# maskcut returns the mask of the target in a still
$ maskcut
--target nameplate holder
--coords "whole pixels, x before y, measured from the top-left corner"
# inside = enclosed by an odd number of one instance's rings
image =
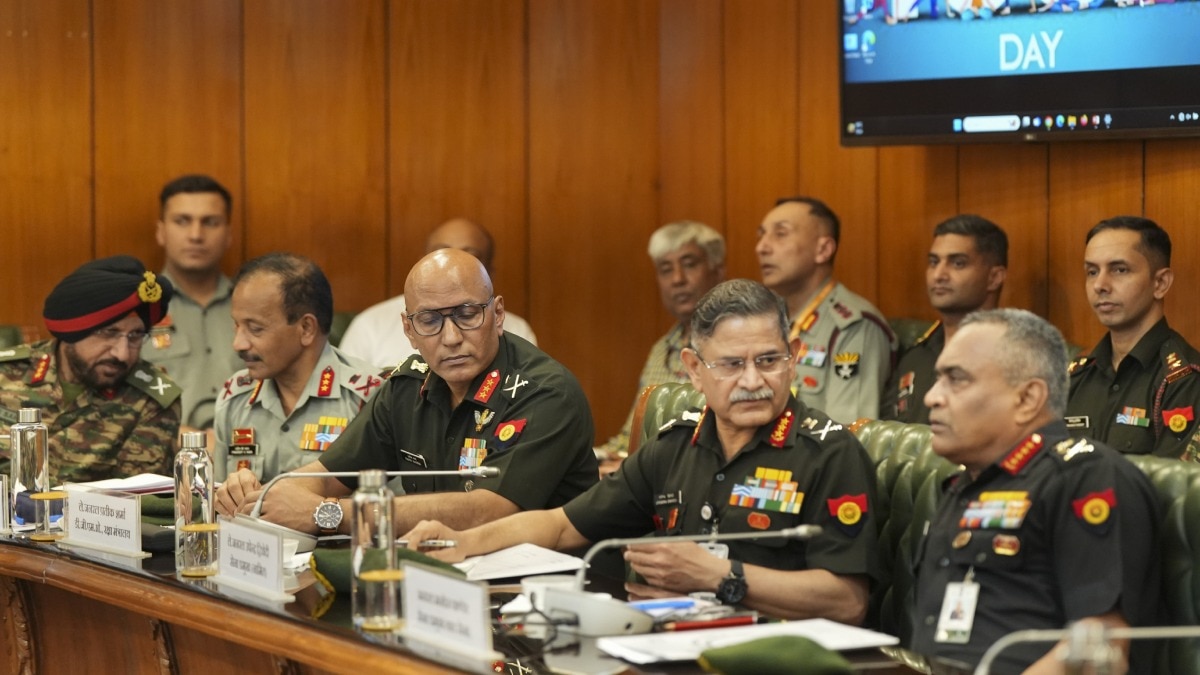
[[[252,519],[244,518],[229,519],[219,515],[218,520],[220,528],[218,573],[210,579],[220,586],[255,595],[264,599],[277,602],[291,602],[296,598],[284,591],[282,536],[277,532],[257,524]]]
[[[401,567],[404,572],[403,594],[404,626],[402,633],[406,647],[420,655],[470,672],[493,673],[492,664],[505,657],[493,648],[487,585],[473,582],[441,570],[409,561],[401,561]]]
[[[140,500],[138,495],[119,491],[93,489],[83,485],[67,483],[63,486],[66,495],[61,523],[65,537],[57,543],[62,546],[86,548],[114,555],[142,559],[151,555],[142,551]]]

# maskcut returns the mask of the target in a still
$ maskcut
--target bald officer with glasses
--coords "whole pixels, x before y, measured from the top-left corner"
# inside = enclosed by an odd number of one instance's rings
[[[149,328],[164,318],[174,290],[170,282],[148,271],[142,263],[131,256],[115,256],[86,263],[59,282],[44,302],[44,321],[53,339],[0,350],[0,429],[17,422],[20,408],[37,407],[49,429],[51,482],[55,484],[125,477],[147,472],[170,475],[175,440],[180,424],[181,390],[165,373],[141,358]],[[10,446],[7,439],[0,439],[0,472],[9,472]]]
[[[448,560],[485,553],[525,541],[568,550],[608,538],[671,535],[770,532],[801,525],[819,525],[824,531],[810,542],[775,539],[734,540],[709,548],[692,543],[638,545],[625,550],[625,559],[650,585],[674,594],[704,591],[715,593],[720,600],[787,618],[823,617],[850,624],[860,623],[866,614],[869,578],[877,575],[874,472],[865,451],[852,434],[822,412],[807,407],[788,391],[800,340],[789,340],[785,302],[756,281],[734,280],[717,285],[699,300],[691,319],[691,345],[680,354],[693,386],[706,395],[708,405],[666,426],[616,472],[561,509],[523,513],[461,533],[436,522],[423,523],[406,535],[411,547],[428,538],[453,538],[459,546],[435,555]]]
[[[406,495],[397,497],[394,511],[397,531],[406,531],[423,519],[436,519],[466,528],[523,510],[561,506],[598,481],[598,466],[592,450],[594,431],[589,405],[574,375],[524,339],[504,333],[504,300],[494,292],[484,265],[468,253],[452,248],[429,253],[416,264],[406,279],[404,333],[420,352],[398,365],[381,389],[322,457],[297,471],[440,470],[493,466],[501,470],[499,477],[468,479],[453,477],[403,478]],[[280,482],[268,492],[261,515],[273,522],[306,532],[349,532],[349,497],[355,481],[313,477]],[[218,491],[217,508],[221,513],[249,512],[259,492],[258,482],[247,472],[238,472]]]

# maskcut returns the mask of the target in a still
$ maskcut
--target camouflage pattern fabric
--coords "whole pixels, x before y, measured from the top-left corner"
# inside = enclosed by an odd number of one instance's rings
[[[175,444],[180,424],[180,388],[157,368],[145,361],[139,361],[121,384],[114,388],[101,391],[86,389],[73,401],[64,401],[57,371],[56,340],[47,340],[0,351],[0,430],[17,421],[20,407],[38,407],[49,430],[52,481],[56,484],[69,481],[78,482],[130,476],[146,472],[171,475]],[[10,446],[8,440],[0,439],[0,472],[9,473]]]

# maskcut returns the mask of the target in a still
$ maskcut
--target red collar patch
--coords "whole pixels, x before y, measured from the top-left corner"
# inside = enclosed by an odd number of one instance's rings
[[[44,354],[39,360],[32,375],[30,383],[33,384],[38,384],[44,381],[48,372],[51,358],[49,354]]]
[[[794,421],[793,412],[788,408],[777,418],[775,426],[768,439],[768,443],[774,447],[779,448],[783,447]]]
[[[708,406],[706,404],[702,409],[702,410],[698,419],[696,425],[691,441],[692,446],[696,445],[701,428],[708,410]]]
[[[1040,434],[1034,433],[1028,437],[1002,459],[1000,463],[1001,468],[1012,475],[1016,475],[1044,446],[1044,440]]]
[[[320,379],[317,395],[321,397],[326,397],[330,396],[334,388],[334,371],[331,366],[327,366],[322,372]]]
[[[263,380],[258,380],[252,393],[247,402],[248,407],[249,406],[254,404],[260,392],[263,385]]]
[[[486,404],[495,391],[500,380],[500,375],[499,370],[493,370],[487,376],[474,396],[475,401]]]

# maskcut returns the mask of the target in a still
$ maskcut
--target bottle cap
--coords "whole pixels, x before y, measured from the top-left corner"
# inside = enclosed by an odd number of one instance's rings
[[[181,433],[181,447],[185,449],[205,449],[207,445],[207,433],[200,431],[187,431]]]
[[[41,422],[41,410],[38,408],[25,407],[20,409],[19,414],[19,424],[35,424]]]

